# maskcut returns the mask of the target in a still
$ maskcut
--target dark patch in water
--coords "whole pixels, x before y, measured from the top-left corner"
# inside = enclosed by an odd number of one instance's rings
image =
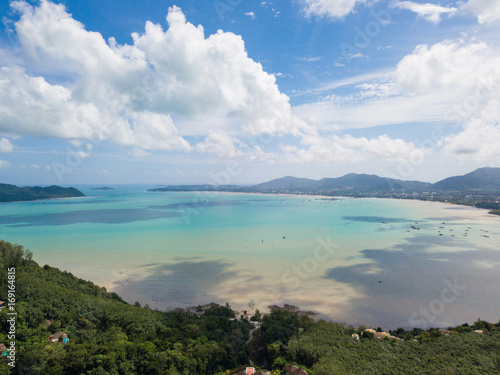
[[[30,203],[35,203],[47,205],[72,205],[95,204],[105,204],[110,203],[125,202],[125,199],[101,199],[98,197],[87,197],[83,198],[80,198],[76,200],[65,199],[43,200],[45,201],[32,202]]]
[[[185,307],[209,302],[213,300],[217,300],[220,296],[211,296],[218,284],[236,275],[236,272],[231,272],[227,270],[232,264],[222,261],[202,261],[198,262],[183,262],[172,264],[156,264],[152,267],[151,274],[145,278],[140,280],[134,280],[133,278],[116,283],[114,290],[129,301],[154,301],[156,305],[161,306],[161,309],[169,309],[177,307]],[[226,302],[223,300],[215,302]]]
[[[390,218],[375,216],[343,216],[342,219],[348,221],[368,222],[377,223],[385,222],[388,223],[400,223],[411,222],[410,220],[402,218]]]
[[[422,328],[425,323],[428,327],[454,324],[471,323],[479,317],[487,320],[498,321],[498,302],[500,298],[500,283],[498,278],[500,259],[500,251],[484,250],[462,242],[462,249],[468,245],[468,250],[460,251],[432,252],[435,246],[457,247],[455,240],[431,236],[418,236],[390,249],[366,249],[361,252],[364,258],[371,262],[342,267],[335,267],[328,270],[324,277],[348,284],[366,296],[349,302],[349,312],[353,322],[382,325],[393,328],[397,326]],[[442,292],[446,289],[445,296],[449,299],[453,296],[447,287],[447,282],[454,284],[455,280],[468,289],[460,292],[452,302],[442,304]],[[428,309],[433,308],[440,313],[430,313],[430,318],[424,318],[420,312],[420,308]],[[439,301],[431,307],[433,301]],[[444,311],[438,311],[444,305]],[[481,262],[482,266],[474,262]]]
[[[189,209],[199,209],[211,207],[217,207],[236,206],[245,205],[248,203],[241,201],[208,201],[205,200],[201,201],[194,201],[188,202],[176,203],[165,205],[159,205],[149,206],[148,209],[163,210]]]
[[[36,215],[16,215],[0,216],[0,224],[12,227],[45,226],[55,226],[85,223],[118,224],[172,217],[176,217],[180,215],[172,212],[161,212],[144,209],[118,209],[106,210],[83,210],[60,213],[55,213]]]

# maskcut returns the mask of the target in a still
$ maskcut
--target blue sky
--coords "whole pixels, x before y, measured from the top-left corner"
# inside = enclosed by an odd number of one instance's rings
[[[484,0],[453,1],[349,0],[244,1],[236,0],[196,1],[64,1],[6,1],[1,3],[0,48],[0,182],[18,184],[102,184],[125,183],[254,183],[288,175],[313,178],[336,177],[350,172],[371,173],[394,178],[433,181],[488,165],[500,165],[500,111],[498,105],[500,85],[500,3]]]

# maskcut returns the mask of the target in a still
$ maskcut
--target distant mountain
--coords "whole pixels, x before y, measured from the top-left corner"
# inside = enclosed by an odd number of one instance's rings
[[[245,187],[233,185],[218,186],[212,185],[197,185],[169,186],[153,189],[149,191],[218,191],[305,194],[339,195],[358,196],[392,196],[403,197],[413,194],[427,196],[432,192],[437,192],[442,195],[446,195],[450,192],[466,193],[470,191],[482,194],[500,193],[500,168],[482,168],[463,176],[451,177],[433,184],[419,181],[410,181],[381,177],[374,175],[352,173],[336,178],[325,178],[318,180],[288,176],[252,186]]]
[[[406,181],[380,177],[375,175],[361,174],[352,173],[338,178],[326,178],[319,180],[290,177],[290,176],[274,180],[254,186],[251,188],[263,192],[280,191],[285,190],[291,192],[301,192],[320,193],[324,194],[336,192],[349,191],[371,192],[394,191],[416,190],[421,191],[430,188],[431,184],[417,181]]]
[[[494,168],[489,167],[485,168],[481,168],[462,176],[458,176],[447,178],[434,184],[433,188],[437,190],[450,191],[471,191],[494,192],[500,192],[500,168]]]
[[[253,186],[254,189],[262,190],[273,189],[307,189],[314,188],[318,181],[310,179],[302,178],[291,177],[290,175],[285,177],[281,178],[270,181]]]
[[[65,188],[57,186],[52,186],[43,188],[38,186],[34,187],[25,187],[21,188],[13,185],[5,184],[0,184],[0,202],[29,201],[44,199],[58,198],[77,197],[85,196],[82,192],[74,188]]]
[[[114,190],[114,188],[109,187],[105,186],[103,187],[92,188],[89,190],[102,190],[100,191]]]

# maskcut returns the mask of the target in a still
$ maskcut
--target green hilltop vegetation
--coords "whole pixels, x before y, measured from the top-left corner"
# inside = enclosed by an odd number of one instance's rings
[[[13,370],[4,359],[0,360],[0,374],[81,374],[96,375],[157,374],[176,375],[233,374],[241,370],[252,359],[258,367],[267,368],[273,375],[284,374],[283,367],[292,363],[305,370],[311,375],[362,374],[500,374],[500,324],[492,324],[479,320],[473,324],[452,328],[447,336],[437,329],[407,331],[400,328],[389,333],[401,339],[376,338],[362,326],[357,328],[337,323],[311,320],[308,316],[277,309],[263,316],[256,312],[251,321],[234,318],[235,313],[228,304],[224,306],[213,305],[202,313],[161,312],[125,303],[116,293],[109,293],[103,288],[47,265],[42,267],[32,260],[32,254],[21,246],[0,241],[0,300],[6,301],[8,267],[16,267],[16,307],[17,314],[16,337],[17,343],[16,366]],[[9,326],[7,322],[7,308],[0,312],[0,343],[6,343]],[[47,337],[57,332],[65,332],[70,342],[49,342]],[[256,320],[262,326],[250,333]],[[351,336],[355,333],[360,335],[359,341]],[[484,333],[473,332],[480,328]]]
[[[23,187],[21,188],[14,185],[4,184],[0,184],[0,202],[30,201],[45,199],[59,198],[80,197],[84,196],[84,194],[75,188],[65,188],[57,186],[52,186],[43,188],[38,186],[34,187]]]

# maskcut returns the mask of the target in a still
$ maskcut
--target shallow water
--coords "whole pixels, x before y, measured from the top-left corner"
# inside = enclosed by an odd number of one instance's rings
[[[499,218],[482,210],[439,203],[378,199],[360,199],[218,193],[151,193],[142,186],[120,186],[111,191],[96,191],[78,187],[89,196],[82,198],[0,204],[0,239],[22,244],[33,251],[37,262],[61,268],[117,292],[129,302],[138,301],[153,308],[166,309],[196,305],[213,301],[223,303],[227,301],[239,309],[252,301],[263,311],[270,303],[289,303],[318,312],[331,319],[386,328],[418,326],[449,326],[481,319],[497,322],[500,317],[500,283]]]

